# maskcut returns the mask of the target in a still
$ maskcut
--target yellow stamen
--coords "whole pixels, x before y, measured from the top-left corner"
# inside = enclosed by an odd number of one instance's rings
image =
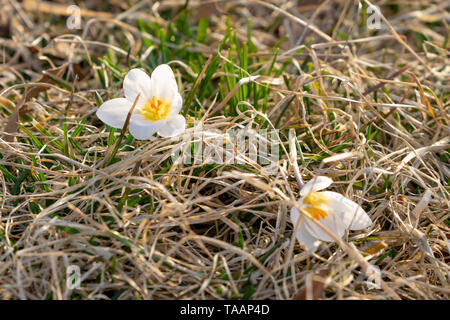
[[[319,208],[311,207],[303,209],[311,216],[311,217],[317,220],[319,220],[324,219],[327,215],[327,213],[323,210]]]
[[[153,121],[158,121],[166,118],[168,114],[169,110],[169,104],[163,99],[158,98],[154,96],[152,98],[145,103],[144,107],[138,112],[142,115],[143,115],[146,120]]]
[[[303,204],[307,206],[307,207],[303,209],[312,217],[317,220],[323,219],[328,215],[324,210],[320,208],[323,205],[328,203],[328,201],[327,197],[319,193],[315,192],[312,192],[307,195],[303,201]]]

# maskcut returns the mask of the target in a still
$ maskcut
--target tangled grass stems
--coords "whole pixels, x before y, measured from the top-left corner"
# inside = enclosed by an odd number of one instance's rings
[[[449,168],[450,131],[449,124],[448,2],[437,0],[423,2],[406,0],[396,3],[372,2],[382,10],[381,29],[368,28],[368,2],[344,1],[303,2],[287,1],[188,1],[165,1],[150,7],[146,1],[118,2],[84,1],[81,30],[67,30],[67,12],[51,1],[6,2],[0,13],[0,190],[0,299],[291,299],[298,296],[326,299],[447,299],[450,251]],[[212,138],[196,138],[184,149],[194,151],[199,141],[207,148],[217,148],[215,137],[235,128],[276,129],[280,153],[276,172],[268,173],[243,150],[235,150],[242,163],[223,164],[175,161],[170,156],[183,142],[178,139],[135,140],[124,130],[120,133],[105,127],[94,115],[101,101],[121,96],[122,79],[130,68],[142,68],[149,73],[162,62],[171,65],[186,106],[187,134],[194,136],[199,127]],[[306,252],[292,236],[295,228],[289,219],[289,211],[298,198],[299,188],[292,165],[294,161],[304,182],[322,174],[334,180],[332,189],[360,204],[370,216],[374,225],[364,230],[349,232],[334,243],[322,243],[315,253]],[[80,288],[71,290],[65,284],[69,265],[80,266],[82,279]],[[368,271],[375,265],[382,271],[382,288],[368,286]],[[323,284],[319,292],[311,291],[317,281]],[[299,154],[288,154],[294,143]]]

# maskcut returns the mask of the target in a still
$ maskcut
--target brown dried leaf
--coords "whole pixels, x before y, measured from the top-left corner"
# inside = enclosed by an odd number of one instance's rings
[[[215,3],[206,3],[200,5],[197,10],[196,19],[198,20],[202,18],[209,18],[209,17],[218,13]]]

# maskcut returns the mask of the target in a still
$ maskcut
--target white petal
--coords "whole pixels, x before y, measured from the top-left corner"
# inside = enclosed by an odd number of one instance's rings
[[[169,115],[178,114],[180,111],[182,107],[182,99],[181,95],[177,92],[176,92],[171,102],[169,113]]]
[[[109,100],[102,104],[97,111],[96,114],[99,119],[108,125],[112,127],[121,129],[123,126],[129,111],[131,108],[131,103],[127,99],[123,98],[117,98],[115,99]]]
[[[141,93],[138,104],[139,105],[143,103],[152,97],[151,83],[151,79],[145,72],[140,69],[132,69],[126,74],[123,84],[124,94],[127,99],[133,104],[139,91]]]
[[[299,243],[304,245],[306,249],[312,251],[312,252],[316,251],[320,243],[319,243],[318,239],[311,235],[309,231],[305,228],[305,219],[303,216],[301,220],[300,220],[298,228],[296,232],[296,237]],[[290,217],[294,228],[296,227],[298,219],[299,219],[300,215],[299,211],[294,207],[292,208],[291,209],[291,213]]]
[[[370,218],[367,214],[358,204],[342,195],[338,193],[329,191],[320,192],[328,197],[330,200],[329,206],[334,210],[335,214],[342,220],[345,227],[354,230],[358,230],[366,228],[372,224],[372,222]]]
[[[184,133],[186,120],[185,119],[182,115],[178,114],[170,116],[166,119],[166,123],[159,129],[158,134],[162,136],[163,137],[172,137],[177,136],[183,133]]]
[[[321,224],[337,237],[340,238],[344,235],[345,231],[345,227],[340,217],[335,214],[333,210],[326,210],[330,208],[320,207],[320,209],[324,210],[328,214],[325,218],[318,220]],[[310,232],[312,236],[320,240],[325,241],[332,242],[335,240],[327,234],[329,233],[325,232],[325,231],[310,219],[305,219],[305,225],[306,229]],[[303,198],[301,198],[301,199],[303,203]]]
[[[300,193],[301,196],[305,196],[311,192],[312,192],[324,189],[331,185],[334,181],[328,177],[324,176],[317,176],[307,182],[301,190]]]
[[[136,139],[140,140],[144,140],[148,139],[156,132],[162,128],[165,124],[167,120],[158,121],[154,122],[147,120],[141,115],[138,113],[134,112],[131,117],[130,122],[129,128],[130,132]]]
[[[305,223],[301,221],[299,227],[299,228],[296,234],[297,240],[304,245],[306,249],[312,252],[315,252],[319,246],[320,245],[320,241],[316,238],[306,229],[306,225]]]
[[[151,81],[152,95],[156,96],[156,97],[165,99],[167,102],[172,103],[176,98],[176,93],[178,93],[178,89],[177,85],[172,69],[167,64],[162,64],[155,68],[155,69],[151,75]]]

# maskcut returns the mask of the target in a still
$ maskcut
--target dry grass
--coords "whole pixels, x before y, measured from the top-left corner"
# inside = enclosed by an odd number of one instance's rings
[[[2,0],[0,16],[0,103],[1,107],[0,170],[0,298],[11,299],[291,299],[296,296],[332,299],[449,299],[449,187],[450,169],[448,1],[379,1],[384,16],[381,30],[368,30],[361,14],[357,21],[358,1],[305,2],[272,0],[273,5],[258,0],[221,2],[214,6],[190,0],[187,20],[195,30],[199,18],[210,16],[209,29],[203,44],[183,34],[181,24],[174,24],[174,40],[161,45],[161,36],[139,30],[136,19],[158,25],[165,32],[183,14],[184,0],[165,1],[158,6],[143,0],[131,6],[124,1],[113,1],[107,6],[97,1],[84,1],[82,30],[67,30],[65,4],[49,3],[37,7],[35,1]],[[158,64],[167,59],[176,73],[185,102],[204,66],[187,61],[213,56],[227,31],[227,17],[239,43],[247,41],[247,19],[252,21],[251,40],[255,47],[248,69],[252,75],[266,75],[255,80],[255,87],[270,86],[257,100],[259,107],[266,98],[269,125],[280,129],[281,155],[278,172],[268,175],[250,161],[241,166],[171,163],[170,154],[178,142],[156,137],[149,141],[132,141],[126,134],[115,162],[108,166],[105,155],[119,133],[112,133],[95,116],[99,95],[105,100],[121,96],[123,72],[137,66],[152,71],[147,61],[151,55]],[[331,189],[363,205],[374,222],[369,229],[347,233],[342,244],[323,243],[314,255],[304,251],[294,238],[288,213],[299,191],[287,156],[289,128],[294,128],[303,153],[298,162],[305,181],[316,175],[329,175],[335,182]],[[233,114],[225,111],[240,95],[231,96],[225,81],[247,76],[238,56],[227,42],[219,55],[209,83],[201,82],[191,98],[189,132],[196,118],[206,130],[226,130],[238,124],[260,128],[256,115],[261,113],[253,98],[245,102],[246,111]],[[383,289],[367,288],[363,257],[382,269]],[[66,270],[69,265],[81,266],[82,286],[73,291],[66,288]],[[286,34],[290,37],[280,45],[272,73],[273,46]],[[326,285],[312,295],[314,279]],[[112,62],[97,60],[108,54]],[[201,87],[209,85],[200,97]]]

